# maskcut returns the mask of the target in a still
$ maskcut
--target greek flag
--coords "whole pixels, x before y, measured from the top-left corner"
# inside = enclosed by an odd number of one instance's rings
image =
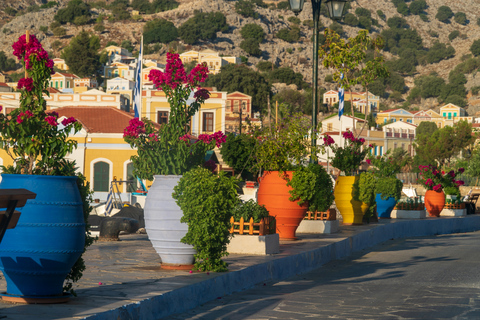
[[[106,216],[110,215],[111,211],[113,207],[113,190],[111,185],[110,188],[109,193],[108,193],[106,202],[105,207],[105,214]]]
[[[135,117],[138,118],[140,117],[139,110],[141,110],[141,92],[142,62],[143,36],[139,52],[136,70],[135,81],[135,85],[133,93],[134,114]]]
[[[342,87],[341,86],[338,92],[339,100],[339,107],[338,111],[339,119],[340,119],[344,112],[344,88]],[[342,72],[341,77],[341,79],[342,81],[344,76]]]

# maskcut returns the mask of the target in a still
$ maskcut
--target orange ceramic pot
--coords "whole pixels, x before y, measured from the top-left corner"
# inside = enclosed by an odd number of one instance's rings
[[[431,217],[439,217],[440,213],[443,209],[445,205],[445,195],[442,189],[442,191],[427,190],[425,194],[425,207],[427,211]]]
[[[260,181],[259,188],[257,194],[257,201],[259,205],[264,205],[269,212],[270,215],[276,217],[276,226],[280,239],[287,240],[296,240],[295,232],[301,222],[305,217],[308,207],[308,203],[304,203],[300,206],[298,205],[298,201],[289,201],[291,187],[287,186],[287,177],[290,179],[293,175],[293,171],[285,171],[280,176],[278,171],[266,171]]]

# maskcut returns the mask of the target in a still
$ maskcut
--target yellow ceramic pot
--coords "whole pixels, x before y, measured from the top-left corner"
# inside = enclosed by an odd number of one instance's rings
[[[363,224],[362,202],[360,201],[353,200],[354,189],[354,185],[358,178],[357,176],[341,176],[337,178],[334,189],[335,203],[343,218],[343,224],[348,225],[359,225]]]

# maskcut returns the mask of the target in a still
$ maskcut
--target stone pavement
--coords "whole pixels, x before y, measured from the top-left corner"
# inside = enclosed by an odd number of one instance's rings
[[[229,272],[221,273],[203,273],[183,271],[168,271],[160,269],[160,260],[145,235],[122,235],[119,242],[97,242],[90,247],[85,255],[87,268],[76,289],[78,296],[71,299],[69,303],[53,305],[22,305],[6,303],[0,303],[0,319],[56,319],[159,319],[175,313],[180,313],[222,296],[246,289],[263,282],[280,280],[316,269],[330,261],[348,257],[354,253],[392,239],[476,231],[480,229],[480,214],[463,217],[430,218],[419,220],[382,220],[378,223],[359,226],[341,226],[339,233],[327,235],[299,235],[300,241],[281,241],[279,254],[266,256],[229,255],[225,260],[229,263]],[[0,291],[7,290],[3,276],[0,280]]]

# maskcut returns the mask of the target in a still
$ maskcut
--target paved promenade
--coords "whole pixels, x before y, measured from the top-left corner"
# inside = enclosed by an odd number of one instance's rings
[[[229,273],[191,273],[183,271],[167,271],[160,269],[160,260],[145,235],[122,235],[119,242],[97,242],[91,246],[85,256],[87,268],[76,290],[78,295],[65,304],[49,305],[20,305],[0,303],[0,319],[6,316],[7,320],[19,319],[159,319],[175,313],[180,313],[222,296],[246,289],[263,282],[283,279],[313,270],[333,260],[346,258],[357,252],[392,239],[476,231],[480,229],[480,214],[463,217],[428,218],[421,220],[382,220],[378,223],[360,226],[341,226],[339,233],[328,235],[301,235],[299,241],[280,243],[280,254],[265,256],[230,255],[225,259],[229,264]],[[6,286],[3,276],[0,280],[0,290],[5,292]]]

